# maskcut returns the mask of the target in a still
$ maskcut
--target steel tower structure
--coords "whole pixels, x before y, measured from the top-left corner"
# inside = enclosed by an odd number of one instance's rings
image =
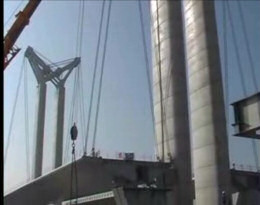
[[[55,168],[56,168],[62,165],[63,140],[64,111],[65,95],[65,89],[64,85],[66,80],[74,67],[76,67],[80,62],[80,58],[76,58],[70,63],[62,68],[58,68],[54,71],[35,53],[32,47],[28,47],[25,53],[26,58],[27,57],[30,64],[37,80],[39,88],[39,93],[38,106],[37,117],[36,140],[35,153],[34,174],[33,178],[36,178],[42,175],[43,148],[44,134],[45,115],[46,103],[46,95],[47,87],[46,82],[50,81],[55,85],[59,92],[57,108],[57,127],[56,140],[55,163]],[[65,71],[68,71],[62,79],[61,74]]]

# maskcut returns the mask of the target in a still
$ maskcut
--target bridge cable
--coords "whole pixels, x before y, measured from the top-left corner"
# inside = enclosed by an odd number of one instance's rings
[[[236,35],[234,28],[233,21],[230,9],[229,3],[227,0],[227,8],[230,22],[233,39],[233,41],[235,48],[235,52],[238,63],[238,67],[241,80],[242,86],[244,97],[247,97],[247,93],[245,87],[245,82],[243,76],[242,70],[242,66],[240,58],[238,46],[237,42]],[[254,139],[251,139],[251,141],[253,149],[253,154],[256,166],[258,167],[259,166],[258,163],[257,149],[256,146]],[[249,46],[248,44],[247,46]]]
[[[75,72],[74,75],[74,83],[72,95],[70,110],[69,120],[68,121],[68,125],[71,124],[72,124],[74,117],[75,106],[76,92],[76,84],[75,86],[77,78],[77,76]],[[66,159],[68,156],[69,146],[69,142],[68,138],[69,134],[69,126],[68,129],[66,140],[66,146],[64,156],[64,161],[66,161]]]
[[[81,72],[81,66],[82,62],[77,66],[76,70],[77,69],[74,73],[74,83],[73,87],[71,104],[70,109],[70,113],[69,117],[68,124],[72,124],[73,120],[77,119],[78,113],[78,107],[80,110],[80,114],[83,115],[80,119],[81,121],[81,127],[83,131],[84,129],[84,125],[85,123],[83,122],[85,117],[83,116],[85,115],[83,103],[83,94],[79,93],[81,92],[83,93],[82,89],[84,89],[80,85],[80,80],[82,75]],[[84,13],[85,5],[84,7],[84,2],[83,0],[79,2],[79,8],[78,23],[77,27],[76,46],[76,56],[81,56],[82,50],[83,33],[84,17]],[[69,128],[68,128],[66,140],[65,145],[65,150],[64,157],[63,161],[66,161],[67,156],[69,152],[68,153],[69,147],[69,142],[68,138],[69,132]]]
[[[19,78],[17,86],[15,98],[13,107],[11,117],[10,124],[7,137],[7,142],[5,151],[4,156],[4,166],[5,166],[7,158],[9,148],[11,139],[11,134],[13,129],[14,115],[15,117],[16,108],[18,100],[19,93],[21,85],[22,77],[24,68],[20,70]],[[24,67],[25,63],[25,56],[23,59],[23,66],[21,67]]]
[[[245,84],[244,75],[243,75],[241,59],[239,53],[239,52],[236,35],[233,23],[233,21],[230,8],[229,6],[229,2],[227,0],[227,11],[230,22],[231,30],[233,38],[232,37],[235,48],[235,52],[238,63],[238,68],[239,74],[241,81],[242,85],[242,89],[244,97],[248,96],[247,95],[246,87]]]
[[[17,6],[9,17],[4,23],[4,28],[5,28],[11,19],[14,15],[24,2],[23,0],[18,4],[20,5],[17,5]]]
[[[76,58],[72,58],[68,59],[61,61],[53,63],[53,62],[49,64],[46,65],[49,66],[51,69],[55,67],[62,67],[60,66],[65,65],[70,63]]]
[[[105,0],[103,0],[101,12],[100,22],[99,26],[98,39],[96,51],[94,67],[94,70],[92,78],[91,93],[89,106],[88,111],[87,127],[86,132],[85,144],[84,151],[84,155],[88,154],[87,153],[87,147],[89,135],[89,130],[91,117],[93,101],[93,97],[94,93],[95,83],[97,68],[98,59],[100,47],[101,36],[102,32],[103,20],[105,4]]]
[[[82,149],[84,152],[84,133],[86,129],[85,127],[86,123],[85,116],[84,96],[83,87],[83,81],[82,76],[83,78],[82,62],[79,66],[79,83],[78,81],[79,87],[79,105],[81,120],[81,129],[82,135],[81,133],[82,141]],[[83,37],[84,25],[84,10],[85,6],[84,4],[84,0],[82,2],[82,14],[81,19],[80,32],[79,49],[79,55],[81,58],[82,54]]]
[[[156,4],[157,20],[157,32],[158,50],[158,72],[160,93],[160,97],[161,113],[161,126],[162,142],[162,161],[164,161],[164,131],[164,127],[163,118],[164,120],[163,113],[164,112],[163,105],[163,97],[162,82],[161,65],[161,56],[160,49],[161,51],[160,44],[160,33],[159,10],[158,0],[156,0]]]
[[[167,122],[167,118],[166,114],[167,110],[167,105],[166,105],[167,103],[170,91],[170,89],[172,86],[171,84],[173,75],[172,64],[172,62],[171,62],[168,68],[168,71],[167,76],[169,76],[166,83],[165,94],[165,99],[163,105],[163,120],[165,123],[165,132],[166,140],[165,140],[168,152],[167,154],[170,160],[172,160],[172,155],[169,150],[170,150],[170,146],[169,142],[170,138],[168,130]]]
[[[237,2],[239,10],[239,14],[241,21],[243,32],[246,44],[246,48],[250,65],[250,69],[252,76],[255,92],[259,91],[258,90],[256,76],[257,76],[255,72],[255,67],[253,61],[252,55],[250,47],[249,40],[247,33],[245,22],[244,14],[242,8],[241,4],[239,1]],[[259,160],[257,152],[256,140],[254,139],[251,140],[251,141],[253,149],[253,154],[255,159],[257,170],[259,167]],[[260,112],[259,115],[260,117]]]
[[[85,114],[83,108],[83,94],[80,95],[80,91],[81,92],[83,92],[81,84],[82,77],[81,68],[82,63],[80,63],[77,67],[77,72],[75,72],[74,90],[73,94],[75,97],[73,103],[72,120],[73,118],[74,111],[76,112],[75,115],[75,121],[77,118],[77,107],[75,107],[76,101],[77,101],[79,108],[81,119],[80,117],[81,123],[81,129],[84,129],[83,121],[84,119],[83,115]],[[73,192],[73,182],[74,176],[75,174],[75,196],[75,203],[73,204],[77,204],[78,190],[78,186],[77,165],[75,147],[75,140],[77,139],[78,131],[74,121],[74,126],[72,127],[70,131],[72,143],[72,152],[71,173],[71,185],[70,189],[71,193],[70,199],[70,203],[71,205],[71,201]],[[77,55],[81,56],[82,50],[83,29],[84,13],[84,9],[85,5],[84,4],[84,0],[83,0],[79,2],[82,3],[79,17],[77,41],[75,42],[77,43],[76,48],[76,55]],[[73,171],[75,172],[74,175],[73,176]],[[83,136],[83,131],[81,135]],[[76,110],[73,109],[76,108]],[[83,148],[84,150],[84,145]]]
[[[170,150],[169,139],[170,138],[169,136],[166,117],[166,111],[167,109],[166,104],[166,100],[163,104],[163,119],[165,123],[165,130],[164,128],[166,138],[168,138],[164,141],[166,142],[167,150]],[[169,65],[167,71],[168,69],[167,76],[169,76],[168,80],[167,78],[165,93],[167,94],[165,94],[166,98],[169,96],[170,88],[170,84],[173,74],[172,65],[172,61]],[[171,153],[169,151],[167,154],[170,160],[172,159]],[[159,153],[158,150],[158,143],[155,144],[157,145],[156,148],[157,148],[156,152]],[[158,58],[155,54],[154,58],[155,56],[156,61],[158,61],[157,58]],[[154,21],[153,20],[152,16],[151,15],[150,20]],[[156,139],[156,134],[155,137]],[[158,159],[158,156],[157,157]]]
[[[105,38],[103,50],[103,53],[101,65],[101,72],[99,82],[99,87],[98,94],[97,105],[95,119],[93,139],[92,150],[92,154],[94,157],[95,153],[95,145],[96,141],[97,127],[99,114],[100,102],[102,91],[103,76],[104,70],[104,65],[106,56],[107,42],[108,38],[108,34],[110,22],[110,16],[111,12],[112,0],[110,0],[109,3],[108,13],[106,27],[105,34]]]
[[[254,86],[255,90],[256,93],[258,90],[257,86],[257,82],[256,77],[257,75],[255,71],[256,70],[254,65],[251,51],[250,47],[249,40],[246,27],[245,22],[245,20],[243,12],[241,5],[241,2],[239,1],[237,1],[238,6],[239,10],[240,17],[244,36],[246,44],[246,48],[247,52],[250,65],[250,68],[252,76]]]
[[[155,139],[155,143],[156,141],[155,128],[155,120],[153,106],[153,102],[152,85],[150,71],[150,69],[148,57],[148,50],[145,37],[144,23],[144,19],[143,14],[141,1],[140,0],[138,1],[139,13],[140,21],[142,36],[142,38],[144,53],[146,69],[146,74],[148,87],[148,91],[150,102],[150,108],[152,119],[153,132]],[[156,153],[158,153],[158,144],[156,143]]]
[[[80,84],[79,82],[80,70],[81,62],[77,67],[75,71],[75,73],[74,88],[73,93],[75,97],[73,97],[74,101],[73,102],[73,118],[72,118],[74,122],[78,120],[78,114],[80,111],[80,105],[79,107],[80,102],[79,95],[80,90],[79,88]],[[79,3],[80,5],[79,10],[80,8],[79,15],[77,32],[76,47],[76,55],[77,57],[80,53],[80,52],[81,44],[80,46],[81,40],[81,31],[82,13],[82,9],[84,9],[84,6],[82,6],[82,2],[83,4],[85,3],[81,0]]]
[[[223,53],[223,68],[225,73],[224,76],[225,80],[224,85],[225,103],[226,123],[227,128],[230,126],[229,121],[229,78],[229,71],[228,62],[229,62],[227,37],[227,12],[226,1],[223,1],[223,22],[223,41],[224,46]],[[227,134],[229,138],[229,129],[228,129],[227,129]]]
[[[69,139],[69,128],[66,130],[68,130],[67,133],[65,140],[65,148],[63,158],[63,163],[65,163],[67,158],[68,158],[69,142],[68,137]],[[69,114],[68,125],[71,124],[72,124],[73,120],[73,105],[74,97],[72,97],[70,104],[70,110]],[[73,96],[75,95],[73,91]]]
[[[77,67],[75,72],[74,73],[74,81],[72,94],[71,107],[69,120],[68,125],[72,124],[76,117],[74,116],[77,116],[77,111],[78,109],[76,101],[77,103],[78,92],[77,94],[78,76],[78,67]],[[76,42],[76,46],[75,55],[77,56],[79,52],[79,41],[80,25],[81,13],[82,1],[79,1],[79,7],[78,18],[77,31]],[[69,137],[68,139],[69,133],[69,126],[68,129],[66,140],[66,147],[64,155],[66,157],[67,154],[68,156],[69,146]]]
[[[58,67],[57,63],[56,63],[52,61],[40,52],[38,50],[34,49],[34,52],[40,57],[46,61],[44,62],[47,62],[51,65],[53,66],[51,67],[56,66]]]

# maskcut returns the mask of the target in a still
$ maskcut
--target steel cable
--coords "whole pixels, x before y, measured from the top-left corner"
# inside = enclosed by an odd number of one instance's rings
[[[161,125],[162,143],[162,161],[164,161],[164,130],[164,126],[163,119],[164,119],[163,115],[164,111],[163,106],[163,98],[162,81],[161,68],[161,64],[160,43],[160,28],[159,15],[159,11],[158,0],[156,0],[156,4],[157,22],[157,32],[158,50],[158,69],[160,93],[160,97],[161,113]]]
[[[81,64],[77,66],[77,69],[75,73],[75,77],[73,94],[76,98],[73,98],[72,109],[72,121],[74,118],[74,113],[75,115],[75,121],[78,117],[77,113],[79,108],[80,114],[81,128],[82,129],[84,129],[84,125],[82,125],[86,122],[81,122],[85,119],[82,115],[86,114],[84,113],[83,104],[84,106],[83,97],[83,92],[81,84],[82,77],[81,68]],[[78,191],[77,170],[77,164],[75,152],[75,144],[73,139],[72,148],[72,152],[71,173],[71,181],[70,194],[71,192],[70,199],[70,205],[72,201],[73,187],[73,177],[74,179],[73,172],[73,167],[75,170],[75,192],[75,204],[77,204]],[[82,50],[83,29],[84,13],[84,0],[83,0],[81,1],[80,2],[81,8],[79,17],[78,30],[77,41],[76,39],[77,46],[76,51],[76,55],[81,56]],[[83,144],[83,148],[84,150],[84,146]],[[83,138],[83,133],[82,136]]]
[[[77,82],[77,76],[78,78],[77,72],[74,72],[74,81],[72,94],[72,98],[70,106],[70,112],[68,122],[67,134],[65,140],[65,150],[64,157],[63,161],[65,162],[69,152],[69,134],[70,130],[69,125],[71,125],[73,123],[75,111],[75,103],[77,95],[76,96],[77,86],[76,88]],[[77,21],[78,19],[77,28],[76,41],[75,56],[79,55],[78,54],[79,40],[80,25],[81,9],[80,10],[82,1],[79,1],[79,8],[78,6],[79,13],[78,11],[78,16]]]
[[[73,96],[71,100],[70,107],[70,113],[68,123],[69,121],[68,125],[67,134],[65,140],[66,138],[65,145],[65,151],[63,159],[64,163],[65,162],[68,156],[69,144],[69,136],[70,130],[69,125],[72,124],[73,120],[73,112],[74,108],[73,107],[75,95],[75,92],[73,92]]]
[[[81,63],[78,67],[78,91],[79,89],[78,95],[80,115],[81,127],[82,132],[81,136],[82,140],[82,148],[84,151],[84,134],[83,134],[85,130],[85,115],[84,102],[84,98],[83,85],[82,87],[83,82],[82,78],[83,74],[81,67],[82,64]],[[82,1],[81,21],[80,28],[79,45],[78,57],[82,55],[82,49],[83,33],[84,29],[83,25],[84,19],[84,13],[85,8],[84,1]]]
[[[151,82],[149,68],[150,68],[149,63],[148,57],[147,46],[145,38],[144,23],[144,19],[143,14],[141,1],[140,0],[138,1],[139,13],[140,21],[142,37],[143,46],[144,52],[145,62],[146,74],[148,87],[148,91],[150,102],[150,108],[152,119],[153,132],[155,139],[155,143],[156,141],[155,128],[155,120],[153,106],[153,99],[152,88],[152,84]],[[156,153],[158,153],[158,144],[156,143]]]
[[[247,93],[246,91],[245,84],[242,71],[242,66],[240,58],[238,46],[237,42],[236,35],[234,28],[233,21],[229,4],[228,0],[227,3],[227,8],[230,22],[231,26],[231,30],[233,38],[233,42],[235,47],[235,52],[238,63],[238,68],[241,80],[244,97],[247,97]],[[253,150],[253,155],[257,168],[259,165],[258,160],[256,143],[254,139],[251,139],[252,146]],[[251,54],[249,47],[249,43],[247,39],[246,42],[247,52],[249,51],[248,55],[250,56]],[[252,67],[253,63],[251,62],[252,58],[253,57],[249,57],[250,64]],[[243,25],[244,21],[244,17],[241,16],[242,24]],[[253,69],[255,68],[251,67],[251,72],[255,71]],[[247,37],[245,30],[244,33],[245,37]],[[257,86],[255,81],[255,86]],[[240,7],[242,6],[239,3]],[[242,28],[245,29],[245,26]],[[242,10],[239,11],[242,12]],[[241,12],[240,15],[242,15]],[[254,74],[253,75],[254,77]],[[254,82],[254,79],[253,80]],[[257,90],[257,87],[256,88]]]
[[[79,81],[81,74],[81,62],[77,67],[75,72],[74,73],[74,82],[72,94],[71,108],[70,113],[68,124],[68,125],[73,123],[72,122],[76,120],[78,116],[78,109],[80,109],[80,114],[84,116],[84,110],[82,111],[83,107],[82,109],[84,103],[79,100],[83,101],[83,97],[80,97],[80,92],[83,92]],[[76,45],[76,56],[81,56],[82,48],[83,31],[84,13],[84,2],[83,0],[79,2],[79,11],[77,28]],[[69,142],[68,138],[69,134],[69,127],[66,137],[67,135],[65,142],[65,147],[64,162],[66,159],[67,154],[68,156]],[[84,131],[84,125],[82,124],[85,124],[82,120],[84,117],[81,118],[81,125],[81,126]]]
[[[227,35],[227,12],[226,3],[227,2],[223,1],[223,36],[224,46],[223,61],[225,76],[225,101],[226,119],[227,127],[229,127],[229,79],[228,60],[228,52]],[[227,133],[229,133],[229,129],[228,128]]]
[[[89,131],[91,116],[92,111],[93,97],[94,93],[95,83],[97,68],[98,59],[100,47],[101,36],[102,32],[103,20],[105,4],[105,0],[103,0],[101,14],[99,28],[98,39],[95,58],[94,70],[92,80],[91,93],[89,106],[88,113],[87,126],[85,142],[84,155],[88,154],[87,153],[87,146],[89,135]]]
[[[13,107],[11,117],[9,129],[7,137],[7,142],[5,151],[4,156],[4,166],[5,166],[7,158],[8,150],[10,145],[12,129],[13,127],[14,118],[16,110],[17,103],[19,94],[19,92],[21,85],[22,77],[24,69],[22,69],[20,71],[19,78],[17,86],[15,98]],[[23,58],[23,65],[22,67],[24,68],[25,62],[25,58]]]
[[[252,75],[253,83],[255,91],[256,93],[258,90],[256,76],[257,76],[255,72],[255,67],[253,61],[252,55],[249,44],[249,39],[247,33],[245,22],[245,20],[241,4],[239,1],[237,1],[240,17],[244,36],[246,47],[247,52],[250,65],[250,70]],[[251,140],[253,151],[253,153],[255,161],[256,167],[259,167],[259,161],[258,156],[256,143],[257,143],[255,139],[253,139]],[[260,117],[260,113],[258,113],[259,115]]]
[[[240,15],[239,15],[240,17],[243,31],[246,44],[246,48],[249,60],[251,73],[252,75],[253,83],[255,88],[255,92],[259,91],[258,90],[257,85],[256,75],[257,76],[255,72],[255,67],[253,61],[252,55],[249,45],[249,39],[247,33],[245,22],[245,20],[242,8],[240,1],[237,1],[238,6]]]
[[[241,80],[243,93],[244,96],[247,96],[246,86],[245,85],[244,75],[243,75],[241,59],[239,53],[239,51],[237,41],[236,34],[234,28],[233,21],[230,8],[229,3],[227,0],[227,9],[230,22],[232,35],[233,37],[233,41],[235,48],[235,52],[238,63],[238,67],[239,75]]]
[[[162,109],[163,111],[163,120],[165,123],[164,129],[164,133],[166,137],[167,140],[165,140],[166,144],[167,147],[166,147],[168,151],[170,150],[169,139],[170,139],[169,136],[167,123],[166,114],[166,104],[167,100],[166,99],[163,103]],[[167,75],[168,76],[170,77],[167,79],[165,91],[165,99],[169,96],[170,86],[170,81],[171,83],[173,73],[172,68],[172,61],[169,65]],[[156,143],[156,147],[157,151],[155,152],[159,153],[158,151],[158,147],[159,143],[157,141]],[[158,56],[155,55],[156,62],[158,62]],[[159,76],[159,73],[157,69],[157,73]],[[153,21],[152,16],[150,19]],[[171,154],[169,151],[168,154]]]
[[[168,73],[167,76],[169,76],[166,83],[165,94],[166,92],[165,97],[163,105],[163,115],[164,119],[163,119],[165,123],[165,134],[167,139],[164,141],[166,141],[167,151],[168,149],[168,153],[171,157],[171,154],[169,150],[170,150],[170,144],[169,146],[170,137],[168,132],[167,119],[166,115],[167,107],[166,103],[167,103],[169,97],[170,89],[172,85],[170,85],[173,75],[172,64],[171,62],[168,69]]]
[[[23,3],[25,2],[23,1],[22,0],[19,4],[14,10],[8,19],[6,20],[4,24],[4,29],[6,27],[8,23],[11,19],[13,16],[17,11],[22,4]]]
[[[110,0],[109,3],[108,13],[107,20],[105,35],[104,47],[103,48],[103,53],[101,67],[101,71],[99,83],[98,97],[97,101],[97,105],[95,119],[93,139],[92,150],[96,151],[95,150],[96,137],[97,131],[97,127],[99,114],[100,102],[102,92],[103,76],[104,70],[104,66],[106,55],[107,46],[108,34],[110,22],[110,16],[111,12],[112,0]]]

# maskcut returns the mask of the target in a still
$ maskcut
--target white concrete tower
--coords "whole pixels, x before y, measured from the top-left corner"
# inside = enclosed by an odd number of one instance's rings
[[[158,155],[162,161],[169,161],[169,155],[173,160],[176,173],[175,183],[173,189],[173,203],[179,205],[192,205],[193,195],[191,184],[191,162],[190,145],[189,126],[188,111],[187,88],[185,65],[184,40],[182,14],[182,4],[181,0],[168,1],[162,0],[155,0],[151,2],[153,57],[153,78],[154,100],[155,125],[157,140]]]
[[[228,143],[226,127],[226,123],[224,106],[223,89],[219,51],[215,14],[214,1],[185,0],[183,3],[184,9],[185,29],[187,60],[188,73],[189,91],[190,106],[192,145],[192,150],[194,169],[195,181],[196,205],[217,205],[222,204],[221,199],[221,194],[224,190],[228,195],[230,181]]]

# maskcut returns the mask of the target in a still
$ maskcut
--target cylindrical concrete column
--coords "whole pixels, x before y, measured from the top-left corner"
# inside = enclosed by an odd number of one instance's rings
[[[155,125],[156,130],[158,154],[161,159],[164,158],[166,162],[169,155],[170,155],[176,168],[177,175],[173,189],[174,199],[174,204],[191,205],[193,196],[191,188],[191,165],[190,144],[189,127],[186,77],[184,48],[183,29],[182,12],[181,1],[176,0],[172,1],[159,0],[151,1],[153,51],[153,78],[154,100]],[[164,138],[162,135],[162,126],[164,129]],[[163,112],[163,120],[161,116],[162,112]],[[162,102],[163,111],[162,111],[161,107]],[[161,73],[159,70],[161,67]]]
[[[195,181],[196,205],[217,205],[221,204],[221,192],[224,191],[228,194],[229,186],[229,161],[228,144],[226,128],[226,123],[224,105],[223,90],[218,41],[214,5],[214,1],[204,1],[191,0],[187,1],[183,1],[184,8],[186,47],[188,67],[189,95],[190,100],[191,130],[193,145],[193,157]]]
[[[43,152],[43,148],[44,132],[45,116],[46,96],[46,83],[40,83],[39,86],[39,95],[37,119],[36,141],[35,151],[34,168],[34,174],[33,178],[36,178],[42,175],[42,170]]]
[[[64,119],[64,114],[65,96],[65,87],[62,85],[61,84],[58,88],[58,93],[57,112],[57,123],[56,140],[55,159],[55,168],[56,168],[62,165],[63,147],[63,137]]]

